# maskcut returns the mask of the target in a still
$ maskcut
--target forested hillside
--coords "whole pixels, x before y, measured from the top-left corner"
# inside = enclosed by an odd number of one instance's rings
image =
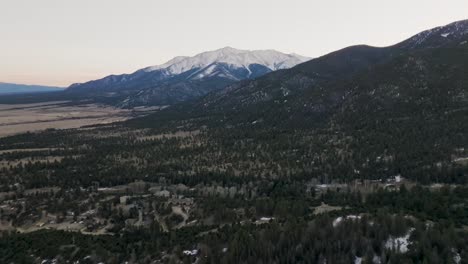
[[[468,21],[462,21],[424,32],[391,47],[377,48],[366,46],[349,47],[286,70],[277,71],[252,80],[235,83],[224,90],[211,93],[199,100],[174,105],[147,116],[124,122],[64,130],[50,129],[42,132],[20,134],[0,139],[0,263],[224,263],[456,263],[468,263]]]

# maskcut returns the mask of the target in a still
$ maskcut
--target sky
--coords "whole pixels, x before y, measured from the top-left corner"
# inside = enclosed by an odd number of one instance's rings
[[[176,56],[191,56],[201,52],[229,46],[240,49],[270,49],[312,57],[317,57],[338,49],[357,44],[384,46],[394,44],[423,30],[468,18],[468,0],[319,0],[115,0],[0,0],[0,82],[63,86],[100,78],[110,74],[130,73],[143,67],[161,64]]]

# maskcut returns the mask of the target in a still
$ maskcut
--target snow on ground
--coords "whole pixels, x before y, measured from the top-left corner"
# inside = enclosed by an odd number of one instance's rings
[[[194,256],[198,254],[198,250],[196,249],[192,250],[185,250],[184,249],[183,254],[189,256]]]
[[[335,227],[343,221],[343,217],[339,217],[335,219],[332,224],[333,226],[334,227]]]
[[[374,256],[372,259],[372,262],[370,263],[377,264],[381,264],[381,260],[379,256],[375,255]],[[355,264],[362,264],[363,262],[363,258],[361,257],[355,256],[354,263]],[[366,261],[365,263],[367,263]]]
[[[401,253],[406,253],[408,250],[408,246],[412,243],[409,240],[411,234],[414,229],[415,228],[413,228],[408,231],[406,235],[402,237],[397,237],[395,238],[391,236],[390,237],[385,243],[385,248],[397,251]]]
[[[374,256],[372,262],[372,263],[377,264],[381,264],[381,258],[379,256],[375,255]]]
[[[362,258],[360,257],[355,256],[354,264],[361,264],[362,262]]]
[[[264,224],[268,223],[272,220],[274,220],[274,217],[261,217],[260,219],[255,221],[254,223],[257,224]]]
[[[454,255],[453,259],[456,264],[462,263],[461,262],[461,257],[459,253],[454,249],[452,249],[452,251],[454,254]]]
[[[349,215],[345,217],[339,217],[334,220],[332,224],[334,228],[335,227],[337,226],[344,220],[354,220],[361,219],[361,216],[357,215]]]

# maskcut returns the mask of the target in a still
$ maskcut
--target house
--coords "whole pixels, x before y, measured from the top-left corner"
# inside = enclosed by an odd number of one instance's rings
[[[167,190],[162,190],[157,192],[156,191],[155,196],[162,197],[170,197],[170,192]]]

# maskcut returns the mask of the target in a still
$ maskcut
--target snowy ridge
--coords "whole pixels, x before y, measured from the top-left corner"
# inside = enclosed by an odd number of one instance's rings
[[[179,74],[194,69],[206,67],[214,63],[222,63],[239,68],[244,68],[250,72],[249,66],[253,64],[259,64],[268,67],[271,71],[290,68],[298,64],[309,60],[310,58],[294,54],[287,54],[272,50],[255,50],[257,51],[240,50],[229,47],[226,47],[221,49],[201,53],[192,57],[177,57],[163,64],[144,68],[143,71],[148,72],[159,70],[165,70],[170,74]]]
[[[182,56],[176,57],[163,64],[140,69],[130,74],[112,75],[96,80],[70,86],[66,92],[93,95],[91,96],[119,97],[117,105],[121,107],[139,106],[152,104],[157,105],[170,105],[175,103],[194,99],[205,95],[211,92],[221,90],[238,81],[257,78],[276,70],[290,68],[309,59],[296,54],[287,54],[272,50],[260,50],[254,51],[240,50],[229,47],[201,53],[192,57]]]

